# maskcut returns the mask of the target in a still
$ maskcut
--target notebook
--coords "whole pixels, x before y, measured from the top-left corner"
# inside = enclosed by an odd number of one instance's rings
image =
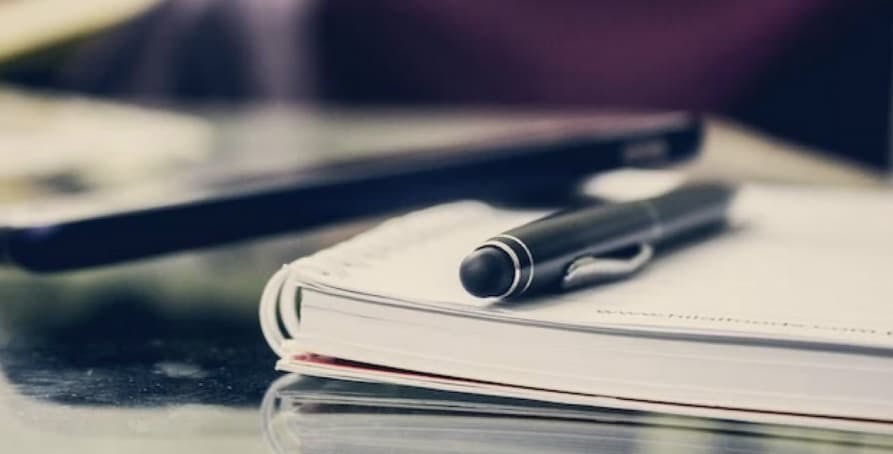
[[[751,185],[742,188],[733,205],[731,227],[719,235],[660,255],[635,278],[575,291],[510,302],[470,297],[459,284],[458,266],[462,258],[488,237],[546,213],[510,210],[472,201],[438,206],[393,219],[357,237],[282,268],[267,285],[260,304],[261,326],[272,348],[282,357],[279,369],[346,379],[413,383],[453,390],[527,396],[545,400],[656,410],[707,416],[725,413],[741,419],[791,419],[811,424],[835,423],[893,427],[893,283],[890,262],[893,257],[893,193],[880,191]],[[631,188],[649,187],[638,176]]]

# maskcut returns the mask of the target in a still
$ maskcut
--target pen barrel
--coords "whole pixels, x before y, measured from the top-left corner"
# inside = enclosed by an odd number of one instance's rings
[[[556,290],[570,263],[583,256],[599,256],[631,245],[654,241],[656,233],[654,215],[640,203],[611,205],[597,205],[592,207],[561,212],[511,230],[493,239],[502,242],[517,254],[521,266],[520,271],[521,293],[530,293],[542,290]]]
[[[734,188],[727,184],[716,182],[699,182],[687,184],[660,196],[644,201],[652,207],[659,221],[659,237],[657,241],[666,241],[700,228],[716,225],[725,222],[728,210],[735,193]]]
[[[518,290],[512,296],[544,290],[554,290],[559,286],[570,264],[581,257],[604,257],[644,243],[652,244],[671,239],[699,228],[723,222],[735,190],[731,186],[719,183],[692,183],[654,198],[624,203],[598,205],[559,212],[508,231],[490,240],[501,243],[514,252],[519,268]]]

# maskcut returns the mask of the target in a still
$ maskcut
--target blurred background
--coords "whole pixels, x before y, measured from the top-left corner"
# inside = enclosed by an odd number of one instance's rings
[[[273,171],[434,144],[461,144],[476,138],[515,131],[557,116],[597,111],[688,111],[706,117],[706,136],[698,158],[677,168],[686,173],[734,179],[859,186],[887,186],[892,163],[893,3],[887,1],[779,0],[728,1],[566,0],[547,2],[528,0],[381,0],[374,2],[333,0],[0,0],[0,222],[11,223],[64,211],[71,214],[199,196],[223,183],[248,182]],[[256,320],[256,301],[265,280],[278,266],[365,229],[377,220],[368,218],[329,227],[88,270],[45,275],[0,269],[0,364],[9,383],[2,392],[69,406],[150,406],[208,404],[254,408],[273,377],[274,356],[262,342]],[[140,413],[149,431],[174,431],[175,421]],[[11,420],[28,422],[27,411],[17,410]],[[55,430],[66,424],[36,417]],[[125,427],[114,433],[135,433],[137,429]]]
[[[51,0],[2,2],[2,80],[25,87],[152,103],[215,102],[237,103],[315,101],[354,105],[525,106],[682,109],[723,114],[769,132],[884,169],[891,164],[889,129],[892,6],[886,1],[760,0],[719,4],[706,0],[660,2],[563,0],[546,5],[530,0],[456,1],[387,0],[373,3],[333,0],[160,0],[86,1],[76,8]]]

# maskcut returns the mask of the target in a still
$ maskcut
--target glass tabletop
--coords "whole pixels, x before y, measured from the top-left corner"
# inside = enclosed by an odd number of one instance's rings
[[[255,297],[270,272],[287,257],[295,257],[337,240],[361,227],[354,226],[307,235],[291,236],[209,251],[181,254],[103,270],[45,276],[30,276],[9,272],[0,273],[0,373],[0,440],[15,452],[195,452],[359,453],[396,452],[462,453],[487,452],[648,453],[879,452],[893,451],[893,438],[834,431],[751,424],[451,393],[399,386],[340,381],[281,374],[273,370],[275,357],[263,340],[257,323]]]
[[[272,369],[275,357],[260,336],[252,302],[256,289],[273,266],[251,258],[258,248],[254,246],[197,254],[188,254],[105,270],[52,276],[27,276],[11,272],[0,274],[0,319],[3,323],[0,339],[0,435],[11,452],[156,452],[163,450],[203,452],[268,452],[261,435],[258,409],[266,388],[280,375]],[[300,250],[288,240],[268,243],[265,248]],[[234,262],[255,264],[254,272],[235,271]]]

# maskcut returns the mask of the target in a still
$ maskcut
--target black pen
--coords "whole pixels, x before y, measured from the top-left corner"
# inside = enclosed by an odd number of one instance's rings
[[[545,290],[558,290],[608,278],[624,277],[637,271],[648,262],[653,254],[653,245],[701,228],[724,223],[735,191],[731,185],[713,182],[689,183],[657,197],[622,203],[598,205],[556,213],[513,229],[489,239],[464,259],[460,267],[460,279],[466,290],[474,296],[483,297],[512,298]],[[631,249],[628,259],[616,259],[610,255]]]

